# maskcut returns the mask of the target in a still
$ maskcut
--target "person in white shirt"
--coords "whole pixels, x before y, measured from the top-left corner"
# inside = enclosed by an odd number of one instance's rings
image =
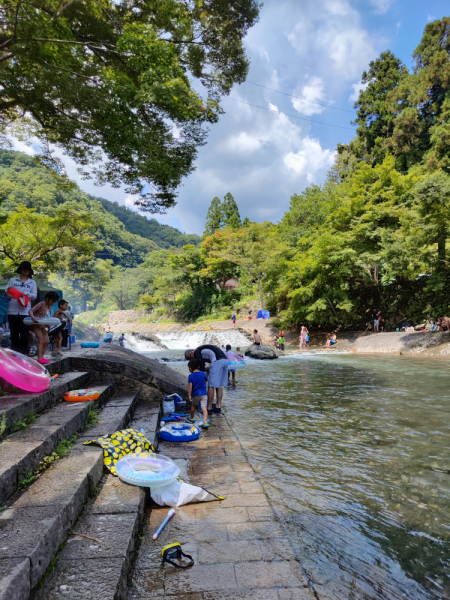
[[[26,355],[28,348],[28,344],[29,328],[23,324],[23,320],[28,316],[32,301],[36,299],[38,294],[36,282],[32,278],[33,274],[33,270],[30,262],[24,261],[18,267],[16,271],[20,276],[10,279],[6,287],[6,293],[9,289],[13,288],[22,293],[22,297],[19,299],[11,298],[8,309],[8,320],[11,334],[11,348],[16,351]]]

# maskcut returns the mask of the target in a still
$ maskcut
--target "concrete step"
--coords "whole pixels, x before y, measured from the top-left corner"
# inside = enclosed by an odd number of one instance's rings
[[[0,515],[0,600],[28,600],[30,594],[39,582],[78,518],[88,499],[94,495],[103,473],[103,450],[95,446],[84,446],[79,439],[67,457],[59,460],[24,492],[11,506]],[[88,514],[95,520],[99,519],[93,515],[103,515],[105,523],[109,521],[109,515],[134,514],[132,518],[124,518],[122,530],[129,545],[135,536],[142,511],[140,492],[118,492],[115,488],[116,477],[102,488],[103,497],[91,503],[85,521],[80,521],[79,527],[90,527]],[[121,393],[113,397],[108,405],[109,417],[102,425],[98,424],[91,428],[85,438],[95,438],[98,425],[103,432],[110,433],[114,424],[125,427],[137,401],[137,391],[126,394]],[[131,550],[122,550],[114,553],[109,570],[110,575],[120,561],[122,565],[118,572],[126,571]],[[99,592],[97,598],[109,597]],[[89,566],[92,559],[83,558]],[[127,510],[127,497],[131,508]]]
[[[31,426],[7,437],[0,445],[0,504],[12,496],[21,482],[28,475],[34,472],[44,457],[50,455],[62,440],[69,438],[85,426],[89,417],[89,411],[92,404],[98,407],[104,405],[111,396],[114,390],[114,384],[92,385],[101,392],[99,399],[94,402],[72,403],[63,402],[59,404],[40,416]]]
[[[91,377],[90,373],[74,371],[62,374],[50,384],[50,386],[46,391],[39,394],[22,393],[5,396],[0,397],[0,421],[6,418],[6,428],[4,435],[8,434],[14,424],[32,414],[38,414],[49,409],[60,402],[65,393],[71,390],[88,387]]]

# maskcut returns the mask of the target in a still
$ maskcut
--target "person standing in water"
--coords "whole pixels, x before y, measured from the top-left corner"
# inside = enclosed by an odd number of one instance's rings
[[[226,347],[226,351],[225,353],[229,362],[239,362],[244,359],[231,350],[231,345],[227,345]],[[228,382],[230,379],[230,375],[231,373],[232,381],[232,385],[235,385],[236,381],[235,379],[236,373],[236,369],[233,369],[232,365],[228,365]]]
[[[306,327],[302,326],[299,340],[299,344],[300,350],[305,350],[307,347],[307,339],[308,331]]]
[[[33,270],[30,262],[24,261],[18,267],[16,272],[20,275],[9,280],[6,287],[6,292],[12,287],[23,294],[23,298],[17,299],[11,298],[8,308],[8,319],[10,330],[11,349],[26,355],[28,348],[29,327],[23,324],[23,320],[27,317],[32,301],[37,298],[38,291],[36,282],[33,279]]]
[[[234,313],[233,312],[232,317],[233,327],[235,327],[236,323],[236,314]]]

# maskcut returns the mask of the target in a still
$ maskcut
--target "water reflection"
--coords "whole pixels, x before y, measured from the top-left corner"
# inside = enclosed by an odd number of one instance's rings
[[[343,355],[289,356],[269,364],[255,361],[240,374],[236,389],[226,391],[227,416],[241,440],[252,464],[262,477],[265,488],[306,571],[320,598],[348,599],[375,598],[450,598],[450,510],[450,418],[449,367],[447,362],[391,357]]]

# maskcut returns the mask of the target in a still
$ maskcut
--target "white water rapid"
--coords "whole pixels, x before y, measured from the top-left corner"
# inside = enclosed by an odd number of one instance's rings
[[[161,350],[161,346],[158,345],[152,341],[147,339],[141,339],[132,334],[125,334],[124,348],[132,350],[136,352],[151,352]]]
[[[156,336],[160,339],[161,343],[169,349],[181,349],[194,348],[204,344],[213,344],[219,346],[230,344],[234,348],[238,347],[245,348],[251,344],[247,337],[237,330],[230,330],[218,331],[213,330],[211,331],[191,331],[169,332],[156,332]]]

